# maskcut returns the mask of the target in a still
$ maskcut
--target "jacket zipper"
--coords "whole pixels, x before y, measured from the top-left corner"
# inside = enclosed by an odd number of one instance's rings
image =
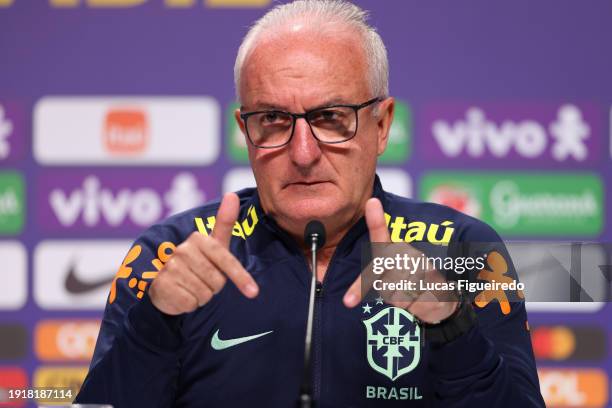
[[[325,283],[332,272],[335,264],[335,259],[342,248],[342,241],[333,253],[322,281],[317,280],[315,290],[315,304],[313,312],[314,316],[312,339],[313,343],[312,365],[313,369],[313,399],[316,404],[320,405],[321,394],[322,352],[322,326],[323,314],[322,312]]]
[[[322,341],[321,330],[322,332],[322,314],[321,310],[323,305],[324,284],[331,272],[335,264],[335,259],[342,248],[346,245],[345,241],[348,234],[341,241],[333,253],[322,281],[316,280],[315,294],[314,317],[312,337],[312,341],[313,347],[311,356],[312,370],[313,398],[315,404],[320,405],[321,389],[321,375],[322,369],[321,365]],[[270,227],[288,243],[297,253],[301,255],[301,249],[294,240],[276,226],[266,224]],[[312,273],[316,273],[316,266],[315,271],[311,271],[311,267],[303,255],[300,257],[306,268],[306,270]]]
[[[322,324],[322,319],[323,287],[323,282],[316,280],[315,297],[314,317],[313,338],[313,352],[312,357],[313,393],[314,402],[320,405],[321,387],[321,373],[322,369],[321,364],[322,342],[321,338]]]

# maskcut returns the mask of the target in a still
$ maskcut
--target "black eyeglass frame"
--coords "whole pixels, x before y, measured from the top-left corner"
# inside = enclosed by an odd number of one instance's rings
[[[296,121],[301,118],[305,119],[310,129],[313,136],[318,142],[326,144],[337,144],[345,142],[355,137],[358,130],[359,118],[358,111],[375,103],[383,101],[385,97],[377,97],[360,104],[339,104],[321,107],[307,111],[303,113],[295,113],[279,110],[266,110],[240,113],[240,117],[243,121],[247,136],[247,138],[252,145],[257,148],[266,149],[276,148],[285,146],[290,143],[294,133]],[[331,142],[321,140],[316,135],[308,118],[311,114],[318,111],[338,107],[350,108],[354,109],[356,121],[354,134],[350,137],[343,140]],[[247,125],[248,118],[254,115],[264,113],[274,113],[285,114],[292,117],[292,123],[291,134],[285,143],[271,146],[263,146],[255,144],[249,135],[248,124]]]

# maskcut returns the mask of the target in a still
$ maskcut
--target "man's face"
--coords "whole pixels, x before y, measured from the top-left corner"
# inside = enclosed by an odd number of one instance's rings
[[[351,140],[338,144],[322,144],[314,138],[305,119],[297,119],[293,136],[288,145],[271,149],[260,149],[248,144],[250,162],[255,176],[262,205],[266,212],[274,216],[279,224],[298,236],[310,219],[319,219],[329,227],[340,228],[355,221],[362,213],[365,202],[371,196],[377,156],[384,151],[393,111],[393,101],[390,97],[378,105],[379,115],[374,115],[376,104],[359,111],[357,135]],[[358,36],[350,32],[340,32],[336,35],[320,35],[294,26],[281,35],[260,40],[246,61],[242,70],[240,93],[244,112],[274,109],[300,113],[316,108],[336,104],[360,104],[378,96],[371,93],[368,81],[364,52],[357,40]],[[237,119],[244,133],[244,124],[236,112]]]

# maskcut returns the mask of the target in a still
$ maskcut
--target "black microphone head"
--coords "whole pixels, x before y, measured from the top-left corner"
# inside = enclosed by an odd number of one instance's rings
[[[307,244],[311,244],[314,236],[318,237],[317,238],[317,248],[320,248],[324,246],[326,239],[326,232],[323,223],[317,220],[312,220],[308,222],[305,228],[304,235],[304,239]]]

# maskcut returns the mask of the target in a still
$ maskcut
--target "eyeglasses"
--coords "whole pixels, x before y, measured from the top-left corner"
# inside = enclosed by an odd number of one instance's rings
[[[350,140],[356,135],[358,126],[358,111],[377,102],[381,102],[384,98],[378,97],[357,105],[335,105],[314,109],[301,114],[277,110],[260,111],[241,113],[240,117],[244,122],[247,136],[252,145],[258,148],[277,148],[288,144],[293,136],[297,119],[304,118],[308,124],[313,135],[320,143],[335,144]]]

